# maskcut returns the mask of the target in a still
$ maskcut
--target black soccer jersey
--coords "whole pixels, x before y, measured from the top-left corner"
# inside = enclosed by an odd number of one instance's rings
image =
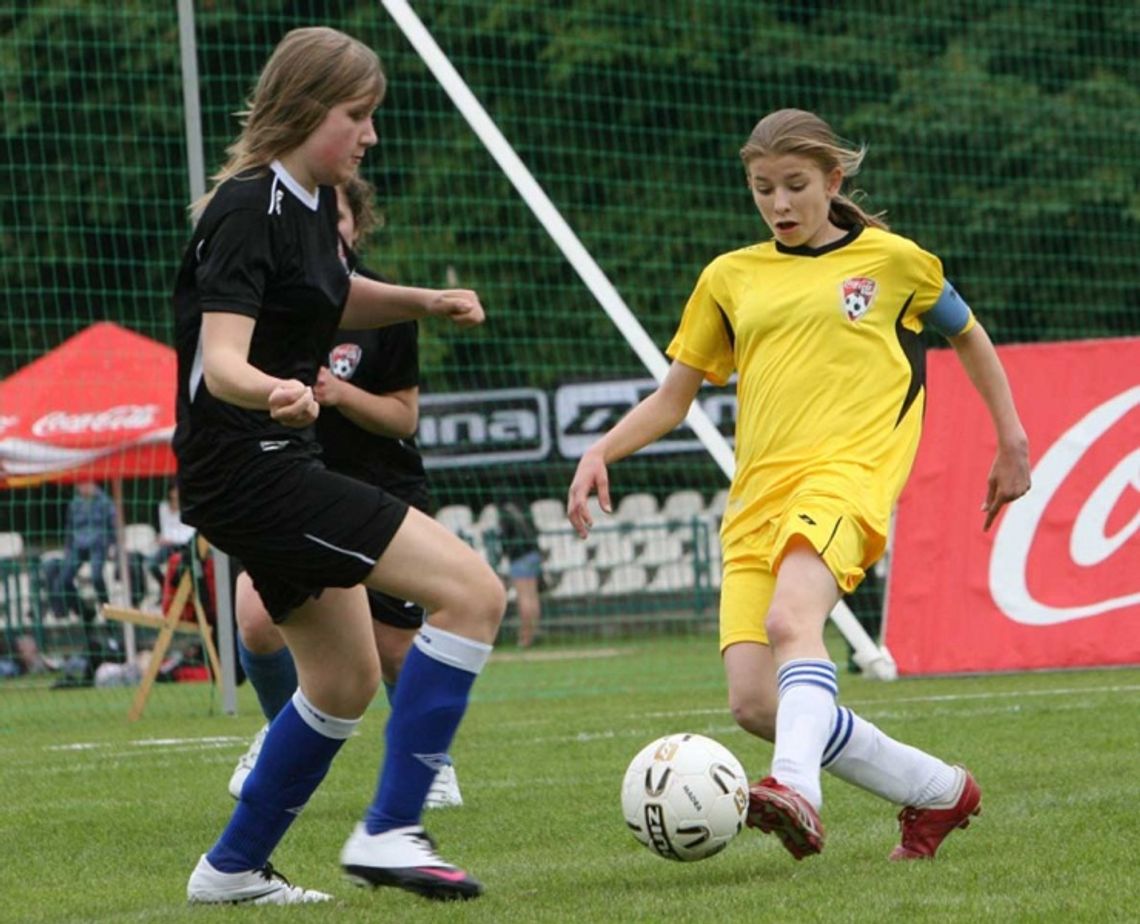
[[[426,477],[422,459],[413,438],[397,439],[365,431],[333,407],[322,408],[316,425],[317,437],[323,451],[323,461],[331,469],[382,487],[404,500],[421,507],[426,503]],[[413,320],[376,329],[337,331],[326,365],[334,375],[372,394],[385,394],[419,385],[418,326]],[[370,278],[379,278],[358,266],[357,273]]]
[[[331,187],[320,187],[314,196],[298,183],[275,161],[269,168],[222,182],[197,224],[180,269],[174,295],[178,365],[177,424],[173,446],[178,459],[184,517],[193,524],[193,508],[216,498],[233,475],[269,452],[317,452],[313,429],[298,430],[274,422],[267,411],[238,408],[211,395],[202,376],[201,323],[203,312],[217,311],[241,314],[256,320],[249,353],[249,363],[270,375],[314,385],[319,367],[325,362],[349,291],[348,271],[338,247],[336,195]]]

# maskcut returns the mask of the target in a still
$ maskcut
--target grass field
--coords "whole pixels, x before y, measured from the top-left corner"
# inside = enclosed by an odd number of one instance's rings
[[[822,855],[796,864],[775,841],[745,830],[725,852],[702,863],[678,864],[659,859],[633,840],[620,817],[619,788],[626,764],[642,745],[665,732],[692,731],[714,736],[737,754],[752,777],[765,772],[771,749],[738,731],[727,714],[719,659],[710,638],[670,638],[497,654],[480,681],[471,710],[453,749],[466,806],[429,813],[427,822],[445,854],[483,879],[488,893],[477,902],[445,907],[395,891],[359,891],[340,879],[338,849],[372,793],[387,707],[375,706],[273,858],[293,882],[335,893],[337,904],[291,908],[191,908],[185,905],[186,876],[229,818],[228,773],[260,723],[251,690],[242,687],[239,717],[209,715],[201,686],[160,687],[144,720],[129,726],[123,691],[0,691],[0,845],[0,919],[5,922],[288,921],[658,922],[1140,921],[1140,880],[1134,861],[1140,845],[1140,669],[881,682],[841,675],[842,701],[904,740],[971,766],[983,789],[983,813],[967,831],[954,832],[934,863],[892,864],[885,859],[897,836],[893,807],[827,777],[824,782],[827,847]]]

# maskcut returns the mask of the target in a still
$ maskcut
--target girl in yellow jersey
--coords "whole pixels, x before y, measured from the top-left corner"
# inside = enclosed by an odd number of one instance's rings
[[[679,425],[705,379],[721,385],[738,372],[736,468],[721,532],[724,565],[720,611],[720,639],[732,713],[744,730],[776,743],[770,774],[752,786],[748,824],[776,835],[797,860],[822,849],[820,768],[901,805],[901,840],[891,859],[931,858],[944,838],[980,811],[980,790],[969,772],[894,740],[837,702],[837,673],[823,642],[824,621],[841,596],[854,590],[885,548],[889,517],[912,466],[926,404],[921,330],[928,324],[947,337],[990,413],[999,444],[982,509],[987,530],[1002,507],[1029,489],[1028,446],[1004,372],[987,334],[943,275],[940,261],[841,194],[844,178],[857,172],[865,151],[844,146],[820,117],[792,108],[771,113],[757,124],[741,152],[752,197],[774,239],[716,257],[701,274],[667,354],[674,360],[663,383],[583,456],[568,494],[568,517],[583,538],[592,524],[586,501],[595,490],[604,511],[611,510],[607,466],[653,442]]]

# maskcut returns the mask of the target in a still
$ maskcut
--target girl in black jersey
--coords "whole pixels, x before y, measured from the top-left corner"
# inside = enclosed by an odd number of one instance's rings
[[[316,425],[324,463],[332,470],[381,487],[420,510],[427,511],[430,499],[423,460],[414,440],[419,410],[418,324],[413,320],[376,329],[338,332],[326,366],[320,369],[314,393],[322,409]],[[267,720],[271,721],[289,700],[298,685],[292,656],[247,575],[239,575],[235,597],[240,660]],[[391,704],[399,672],[425,616],[422,606],[370,588],[368,599],[384,688]],[[353,271],[373,278],[354,256],[377,221],[373,204],[374,190],[366,180],[356,177],[337,187],[339,236],[349,247],[346,258]],[[439,808],[463,804],[451,758],[437,772],[425,800],[425,808]],[[238,762],[228,783],[231,796],[239,798],[245,781],[256,762],[268,724],[256,736]]]
[[[471,898],[483,891],[476,879],[440,858],[419,823],[424,798],[466,708],[470,688],[489,655],[506,604],[502,584],[480,556],[441,525],[381,489],[330,471],[320,462],[313,427],[320,408],[312,390],[337,328],[375,327],[435,315],[466,327],[483,321],[483,308],[473,291],[407,288],[349,275],[338,250],[335,186],[351,178],[377,137],[371,119],[384,94],[385,80],[376,55],[359,41],[329,28],[290,31],[269,57],[243,118],[243,126],[211,193],[196,206],[197,222],[180,270],[174,295],[179,369],[176,450],[184,519],[218,547],[241,561],[293,654],[300,687],[273,722],[227,828],[191,874],[187,895],[192,902],[287,903],[328,900],[327,894],[290,886],[267,865],[270,855],[376,694],[380,676],[364,585],[419,603],[431,614],[404,663],[386,734],[385,759],[375,797],[341,852],[342,867],[359,884],[393,885],[433,898]]]

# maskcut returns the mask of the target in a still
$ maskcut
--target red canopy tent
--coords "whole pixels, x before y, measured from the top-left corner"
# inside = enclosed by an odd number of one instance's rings
[[[107,321],[92,325],[0,382],[0,487],[13,488],[53,481],[110,480],[117,516],[117,545],[120,573],[128,575],[122,488],[123,478],[170,476],[177,468],[170,444],[175,424],[176,354],[172,348]],[[127,652],[134,656],[134,633],[128,625]]]
[[[71,481],[165,476],[176,471],[170,444],[175,422],[176,354],[170,347],[109,322],[94,324],[0,382],[0,486],[17,487],[50,480]]]

